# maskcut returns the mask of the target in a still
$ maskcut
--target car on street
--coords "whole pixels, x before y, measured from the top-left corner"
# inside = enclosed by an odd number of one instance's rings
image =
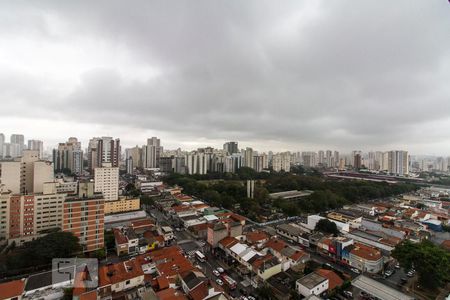
[[[398,262],[395,266],[396,269],[400,269],[400,264]]]
[[[212,271],[215,276],[219,277],[220,275],[220,273],[216,270],[214,270]]]
[[[350,270],[355,273],[358,274],[360,274],[360,271],[359,270],[355,268],[351,268]]]
[[[406,274],[408,277],[413,277],[414,276],[414,272],[410,271]]]
[[[217,270],[219,273],[224,273],[224,269],[220,267],[218,267]]]
[[[345,291],[343,292],[346,297],[351,298],[353,297],[352,292],[348,291]]]
[[[220,279],[216,279],[216,283],[220,286],[224,285],[223,284],[223,281]]]
[[[247,296],[248,300],[256,300],[256,298],[252,296],[248,296],[248,298]]]
[[[387,277],[391,276],[394,272],[392,270],[388,270],[386,271],[385,271],[384,275]]]

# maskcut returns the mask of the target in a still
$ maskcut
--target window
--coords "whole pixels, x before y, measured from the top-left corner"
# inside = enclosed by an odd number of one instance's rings
[[[126,283],[126,285],[130,284],[130,280],[127,280]]]

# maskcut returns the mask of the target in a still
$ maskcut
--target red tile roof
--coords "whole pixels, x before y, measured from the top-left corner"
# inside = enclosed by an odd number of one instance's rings
[[[354,247],[351,251],[351,255],[352,254],[367,260],[376,261],[380,259],[381,257],[381,252],[375,248],[364,245],[359,243],[354,243]]]
[[[154,221],[149,219],[144,219],[140,220],[134,221],[131,223],[131,226],[133,229],[145,227],[153,227],[154,225]]]
[[[297,250],[297,251],[293,253],[290,257],[290,259],[295,260],[293,261],[297,261],[299,260],[303,257],[308,255],[307,253],[301,250]]]
[[[120,229],[116,228],[113,229],[115,239],[117,244],[127,244],[128,242],[128,240],[126,236],[122,233]]]
[[[208,296],[208,288],[207,281],[204,281],[193,289],[189,293],[190,298],[194,300],[201,300]]]
[[[25,281],[24,279],[18,279],[20,280],[16,280],[3,283],[0,283],[0,299],[6,299],[15,297],[19,297],[24,291]]]
[[[225,248],[229,248],[233,246],[237,243],[238,243],[238,239],[237,241],[234,237],[226,237],[220,241],[218,242]]]
[[[167,277],[163,276],[159,276],[156,280],[157,280],[158,286],[160,290],[161,290],[165,289],[169,287],[169,279],[168,281]]]
[[[331,270],[323,269],[319,269],[314,272],[326,278],[329,280],[329,285],[328,289],[331,290],[332,290],[342,285],[344,281],[334,272]]]
[[[188,298],[182,293],[172,288],[168,288],[168,289],[163,290],[156,293],[157,298],[160,300],[187,300]]]
[[[285,242],[277,238],[273,238],[266,242],[265,247],[273,249],[274,251],[281,252],[281,250],[285,248],[287,245]]]
[[[194,268],[191,262],[181,254],[181,249],[177,246],[174,246],[161,249],[137,256],[137,260],[142,264],[147,264],[151,261],[158,262],[156,266],[160,274],[167,277],[171,277],[175,276],[180,273],[194,269]]]
[[[138,277],[144,275],[141,265],[137,259],[132,259],[127,261],[121,262],[115,264],[103,266],[99,268],[99,285],[100,287],[121,282]]]
[[[255,231],[254,231],[246,234],[247,241],[250,243],[254,244],[268,239],[269,237],[265,232]]]
[[[81,295],[80,295],[78,299],[81,300],[97,300],[97,292],[96,290],[92,290],[94,291],[90,291],[85,293]]]

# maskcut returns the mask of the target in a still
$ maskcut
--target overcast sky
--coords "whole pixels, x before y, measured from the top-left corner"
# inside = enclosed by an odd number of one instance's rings
[[[448,0],[346,1],[229,1],[191,1],[15,1],[0,1],[0,133],[24,133],[26,138],[42,139],[49,146],[73,136],[80,138],[85,146],[89,137],[106,135],[120,138],[124,147],[144,144],[147,137],[159,136],[165,148],[194,148],[207,145],[219,147],[227,140],[238,140],[241,147],[250,146],[258,150],[304,150],[333,149],[348,151],[354,149],[373,150],[405,149],[414,154],[450,155],[450,6]]]

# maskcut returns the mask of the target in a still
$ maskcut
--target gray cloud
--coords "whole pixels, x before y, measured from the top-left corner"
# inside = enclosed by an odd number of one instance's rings
[[[0,68],[0,97],[3,107],[0,116],[11,118],[18,117],[49,121],[54,120],[130,128],[131,133],[121,139],[130,145],[143,142],[133,138],[133,132],[140,137],[143,132],[156,131],[171,146],[190,139],[215,143],[220,140],[237,139],[262,149],[285,147],[292,150],[310,146],[349,150],[354,148],[373,149],[388,147],[402,147],[417,153],[428,151],[447,154],[450,140],[446,129],[450,122],[450,89],[448,84],[450,61],[450,7],[447,1],[406,1],[384,1],[320,1],[316,2],[286,1],[276,3],[272,1],[133,1],[126,6],[122,1],[68,2],[38,1],[33,3],[16,1],[0,4]],[[32,61],[35,56],[36,61],[48,62],[43,66]],[[104,133],[92,131],[92,136]],[[30,67],[23,59],[31,60]]]

